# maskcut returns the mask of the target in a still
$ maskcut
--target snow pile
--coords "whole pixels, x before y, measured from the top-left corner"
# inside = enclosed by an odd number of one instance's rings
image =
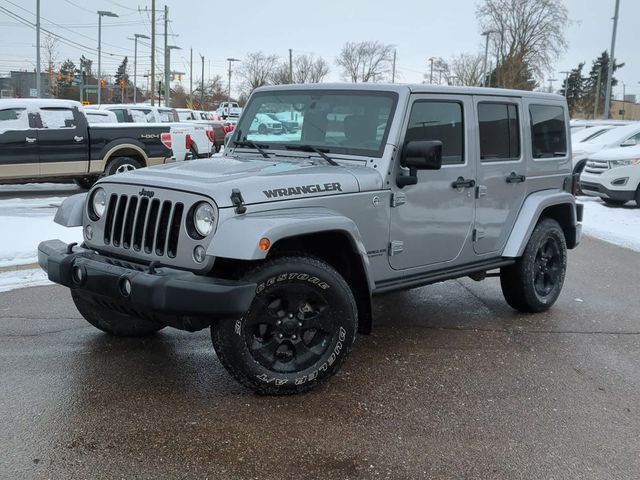
[[[579,197],[578,201],[584,205],[583,233],[590,236],[640,252],[640,208],[636,206],[634,202],[629,202],[623,206],[609,206],[597,197]]]
[[[51,284],[45,272],[38,268],[36,269],[30,269],[4,272],[0,274],[0,293],[12,290],[19,288],[49,285]]]

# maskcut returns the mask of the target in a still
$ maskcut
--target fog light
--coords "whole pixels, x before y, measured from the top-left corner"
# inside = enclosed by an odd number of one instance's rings
[[[74,266],[72,269],[72,280],[78,285],[83,283],[85,279],[85,275],[83,270],[82,267],[78,266]]]
[[[206,257],[206,252],[203,246],[199,245],[194,248],[193,255],[194,260],[198,263],[202,263],[205,261]]]
[[[615,186],[625,186],[627,183],[629,179],[629,177],[621,177],[623,178],[618,178],[611,181],[611,184]]]
[[[85,235],[87,239],[88,240],[92,240],[93,234],[93,228],[91,225],[87,225],[85,228]]]
[[[132,288],[130,280],[127,278],[122,278],[120,282],[120,288],[121,294],[125,297],[129,297],[131,294]]]

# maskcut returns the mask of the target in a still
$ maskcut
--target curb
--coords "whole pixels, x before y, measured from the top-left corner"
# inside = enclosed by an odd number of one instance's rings
[[[29,263],[31,264],[12,265],[10,266],[0,267],[0,273],[1,273],[26,270],[39,268],[39,264],[37,263]]]

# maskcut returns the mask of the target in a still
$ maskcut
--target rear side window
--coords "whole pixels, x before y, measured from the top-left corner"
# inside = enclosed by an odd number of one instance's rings
[[[529,109],[531,120],[532,154],[534,158],[550,158],[558,156],[565,156],[567,152],[566,134],[564,108],[559,106],[541,105],[530,105]]]
[[[438,140],[442,142],[442,164],[459,164],[464,163],[464,130],[462,105],[458,102],[450,101],[416,101],[412,107],[405,141]]]
[[[55,129],[76,128],[76,123],[72,110],[64,108],[40,108],[40,115],[43,128],[48,129]]]
[[[478,114],[480,145],[480,153],[482,162],[516,159],[520,157],[520,144],[518,111],[517,106],[513,104],[495,103],[487,103],[483,102],[478,104]]]
[[[127,122],[126,116],[125,115],[125,111],[122,109],[113,109],[109,110],[112,111],[116,116],[118,123],[123,123]]]

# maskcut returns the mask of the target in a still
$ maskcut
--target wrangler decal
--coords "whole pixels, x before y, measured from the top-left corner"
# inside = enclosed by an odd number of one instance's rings
[[[326,183],[324,184],[316,184],[293,187],[273,189],[263,191],[263,192],[267,198],[287,197],[290,196],[336,191],[342,192],[342,188],[340,183]]]

